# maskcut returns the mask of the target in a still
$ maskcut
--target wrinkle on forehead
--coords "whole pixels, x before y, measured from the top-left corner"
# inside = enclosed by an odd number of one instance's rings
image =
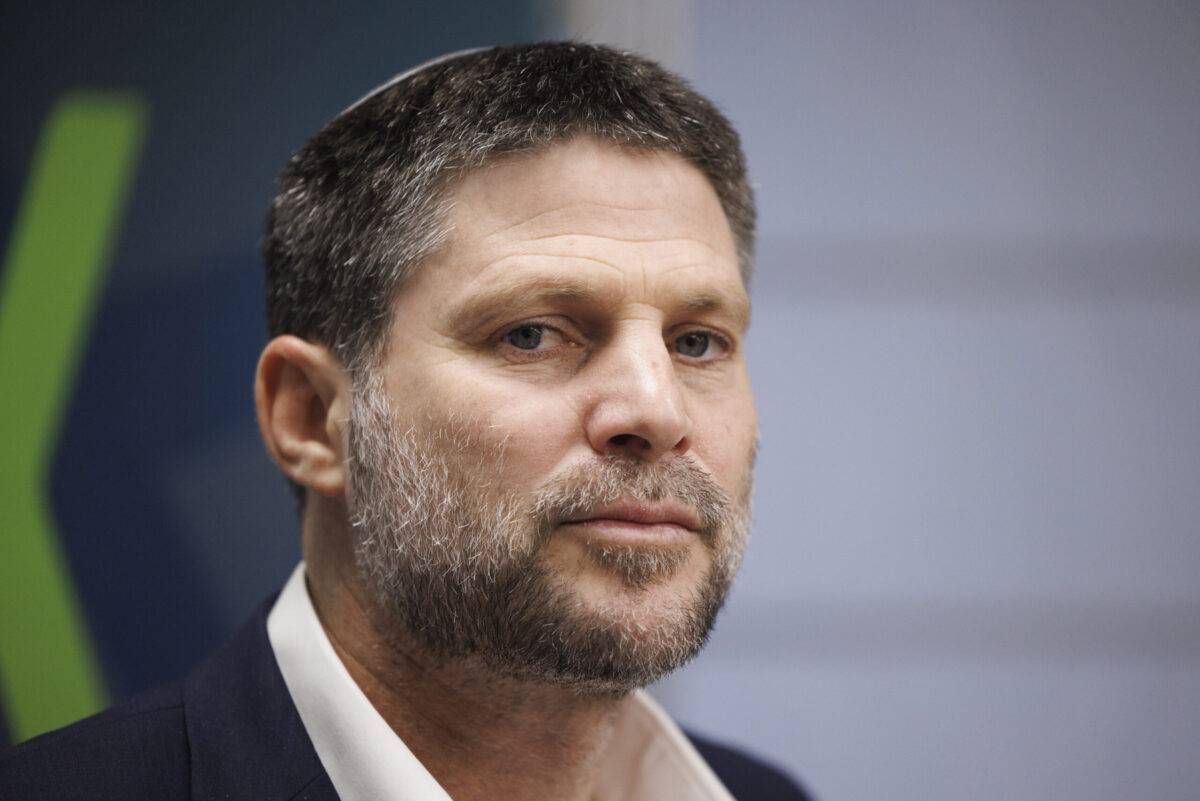
[[[554,215],[579,209],[602,210],[621,212],[660,212],[664,210],[662,206],[634,206],[622,205],[610,202],[601,203],[597,202],[580,201],[565,204],[549,209],[533,212],[530,216],[516,220],[497,229],[482,234],[482,238],[490,238],[508,231],[534,225]]]
[[[698,169],[672,153],[632,149],[585,136],[544,150],[509,157],[461,177],[452,191],[456,202],[452,214],[455,229],[481,241],[512,232],[528,240],[569,233],[602,235],[634,241],[677,238],[670,230],[684,222],[702,222],[691,231],[702,230],[706,246],[736,256],[731,230],[717,195],[707,178]]]
[[[524,292],[568,276],[590,287],[591,295],[605,306],[642,302],[698,312],[719,309],[728,320],[748,321],[748,302],[729,226],[714,190],[700,170],[671,154],[647,154],[585,139],[513,158],[463,176],[452,192],[453,233],[433,272],[425,274],[437,287],[436,317],[444,319],[448,308],[469,305],[470,295],[498,293],[516,305]]]
[[[651,244],[673,247],[679,246],[686,247],[695,245],[704,249],[719,260],[725,258],[726,254],[709,242],[691,237],[664,238],[658,237],[638,237],[605,235],[581,233],[551,233],[539,236],[521,238],[522,243],[545,243],[562,240],[564,245],[569,246],[577,241],[596,240],[630,245]],[[677,266],[668,269],[678,269]]]

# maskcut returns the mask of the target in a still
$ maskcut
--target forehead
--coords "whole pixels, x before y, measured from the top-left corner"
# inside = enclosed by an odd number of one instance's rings
[[[702,172],[668,151],[635,149],[583,136],[539,151],[501,159],[464,175],[448,190],[450,234],[445,248],[416,282],[441,284],[445,297],[500,283],[510,284],[526,277],[544,280],[548,272],[595,284],[656,291],[669,284],[745,298],[732,233],[715,191]]]
[[[480,234],[496,233],[515,224],[539,232],[566,218],[577,223],[571,212],[583,206],[598,226],[615,223],[651,238],[663,234],[666,225],[700,221],[709,229],[705,243],[723,251],[733,252],[732,236],[715,191],[701,172],[670,151],[637,149],[589,137],[580,137],[539,151],[505,158],[468,173],[452,190],[454,209],[450,219],[457,232]]]

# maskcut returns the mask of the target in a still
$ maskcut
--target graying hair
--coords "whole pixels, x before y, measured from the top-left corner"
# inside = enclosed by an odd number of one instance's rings
[[[597,45],[559,42],[477,50],[440,59],[371,93],[330,122],[289,160],[268,215],[262,248],[266,269],[268,327],[272,336],[290,333],[325,344],[353,373],[372,367],[381,355],[394,295],[421,262],[439,250],[446,242],[447,189],[455,177],[505,155],[538,150],[584,134],[632,147],[673,152],[698,168],[710,180],[734,235],[744,282],[750,279],[754,248],[755,208],[739,137],[731,124],[713,105],[674,74],[641,57]]]

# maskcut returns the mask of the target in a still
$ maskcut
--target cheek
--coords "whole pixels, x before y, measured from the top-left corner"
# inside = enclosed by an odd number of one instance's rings
[[[727,491],[736,491],[745,480],[752,463],[757,433],[757,418],[752,396],[748,391],[721,402],[706,404],[699,419],[694,418],[695,432],[693,439],[693,448],[706,466]]]
[[[491,403],[475,403],[480,434],[496,444],[503,442],[505,468],[513,484],[522,487],[533,487],[539,485],[555,472],[569,455],[584,441],[578,412],[565,397],[565,393],[547,393],[534,396],[517,396],[509,394]]]
[[[461,360],[449,359],[420,371],[410,368],[405,375],[389,376],[391,391],[402,419],[431,419],[469,433],[479,452],[489,454],[502,446],[503,464],[494,467],[503,483],[515,491],[535,487],[547,478],[583,441],[579,412],[570,393],[563,391],[543,391],[514,382],[491,380],[488,374]]]

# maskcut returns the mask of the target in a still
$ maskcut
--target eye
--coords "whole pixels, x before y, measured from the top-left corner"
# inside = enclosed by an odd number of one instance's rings
[[[518,349],[529,351],[536,350],[541,343],[546,330],[545,326],[526,324],[511,330],[504,335],[504,341]]]
[[[691,332],[676,338],[675,342],[677,351],[681,354],[693,358],[699,358],[705,355],[709,348],[709,336],[703,332]]]
[[[673,342],[675,352],[688,359],[707,361],[720,358],[728,348],[724,340],[718,335],[705,331],[696,330],[684,333],[676,337]]]
[[[501,334],[498,345],[506,357],[520,361],[539,360],[564,353],[566,349],[575,345],[575,339],[556,326],[536,321],[518,324]]]

